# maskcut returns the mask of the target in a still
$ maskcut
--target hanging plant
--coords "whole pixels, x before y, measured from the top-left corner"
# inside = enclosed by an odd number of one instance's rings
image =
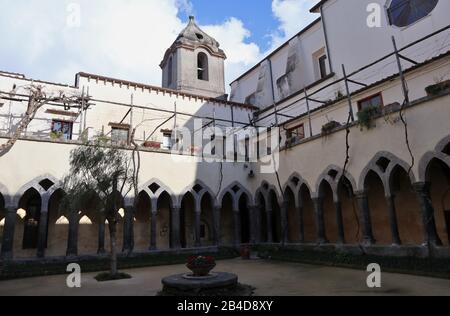
[[[367,107],[357,113],[358,121],[358,123],[362,131],[365,127],[367,130],[371,129],[373,126],[373,119],[380,114],[380,110],[379,107]]]

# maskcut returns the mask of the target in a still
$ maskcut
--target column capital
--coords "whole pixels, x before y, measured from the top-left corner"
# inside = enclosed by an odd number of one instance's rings
[[[5,206],[4,211],[5,214],[12,214],[12,213],[16,214],[17,212],[17,210],[18,208],[11,206]]]
[[[413,189],[418,193],[427,192],[430,188],[430,183],[428,182],[417,182],[412,184]]]
[[[368,191],[366,190],[362,190],[360,191],[356,191],[354,192],[354,196],[358,199],[363,199],[368,197]]]

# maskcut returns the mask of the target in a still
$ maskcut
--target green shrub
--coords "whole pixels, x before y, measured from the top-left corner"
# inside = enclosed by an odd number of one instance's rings
[[[358,121],[358,123],[362,131],[365,127],[368,130],[372,128],[372,124],[374,117],[375,117],[380,114],[380,109],[377,107],[369,107],[362,110],[357,113]]]

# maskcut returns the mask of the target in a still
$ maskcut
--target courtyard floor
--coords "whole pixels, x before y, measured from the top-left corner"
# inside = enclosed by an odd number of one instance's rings
[[[424,277],[387,273],[382,273],[382,288],[374,290],[366,287],[367,272],[347,269],[309,265],[296,263],[275,262],[260,260],[244,261],[240,259],[219,261],[215,271],[223,271],[236,273],[241,283],[251,285],[256,288],[255,295],[260,296],[349,295],[440,295],[450,296],[450,280],[438,279]],[[54,296],[58,295],[71,296],[93,296],[111,295],[154,296],[161,288],[161,278],[168,275],[187,272],[186,268],[182,265],[167,266],[144,268],[122,271],[132,275],[133,279],[99,283],[93,277],[98,273],[90,273],[82,274],[82,288],[76,289],[69,289],[66,285],[66,276],[62,275],[5,281],[0,282],[0,296],[11,295],[35,295]]]

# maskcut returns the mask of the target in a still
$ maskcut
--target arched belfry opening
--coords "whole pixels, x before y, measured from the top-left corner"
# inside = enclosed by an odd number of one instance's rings
[[[209,75],[208,77],[209,72],[208,65],[208,57],[205,53],[201,52],[200,52],[197,57],[197,70],[198,68],[197,79],[199,80],[208,81],[209,79]]]

